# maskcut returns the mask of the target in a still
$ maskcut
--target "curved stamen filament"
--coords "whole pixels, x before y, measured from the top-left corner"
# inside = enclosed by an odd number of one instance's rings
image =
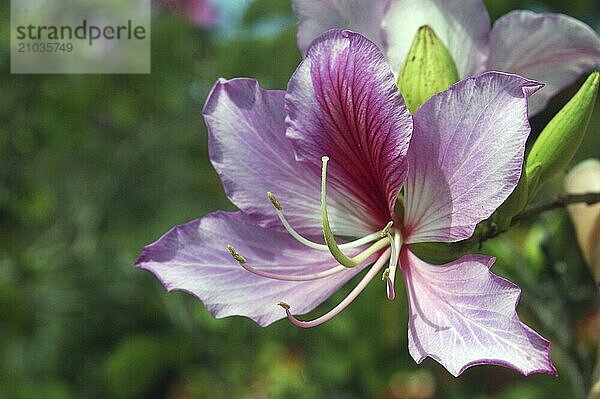
[[[285,229],[291,236],[304,245],[313,249],[328,251],[329,247],[325,244],[322,244],[309,240],[298,233],[290,224],[283,213],[281,204],[270,191],[267,195],[269,199],[273,204],[276,210],[277,215]],[[358,247],[376,240],[376,239],[381,237],[381,232],[374,232],[364,237],[350,242],[339,245],[339,249],[349,249]]]
[[[315,280],[330,276],[345,270],[347,270],[347,268],[341,265],[336,266],[326,270],[316,273],[301,275],[288,275],[262,271],[248,265],[246,258],[241,255],[229,244],[227,248],[234,258],[244,269],[253,274],[272,279],[286,281],[308,281]]]
[[[389,271],[384,276],[387,282],[387,290],[388,300],[395,300],[395,279],[398,262],[400,248],[402,243],[402,239],[400,231],[396,231],[394,235],[393,240],[391,234],[388,234],[388,237],[391,243],[391,255],[389,268],[385,270]]]
[[[346,308],[364,289],[368,284],[380,271],[385,263],[389,258],[391,250],[387,248],[363,278],[344,300],[326,314],[318,318],[311,321],[300,321],[293,316],[290,311],[290,305],[282,301],[278,302],[278,305],[285,309],[288,319],[296,326],[304,328],[309,328],[317,326],[329,320],[334,317]]]

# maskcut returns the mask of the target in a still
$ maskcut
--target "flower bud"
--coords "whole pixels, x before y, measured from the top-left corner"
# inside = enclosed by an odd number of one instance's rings
[[[600,81],[600,72],[596,71],[591,74],[580,89],[574,96],[557,114],[544,129],[534,144],[527,158],[527,173],[531,166],[537,163],[542,164],[538,184],[529,184],[530,196],[535,195],[542,184],[557,173],[565,170],[581,143],[594,107]]]
[[[402,68],[397,84],[404,98],[409,111],[414,114],[417,109],[433,95],[445,90],[460,79],[453,59],[448,50],[429,26],[422,26],[417,32]]]
[[[576,233],[578,242],[585,260],[594,276],[598,284],[600,284],[600,203],[589,205],[582,203],[569,205],[568,210],[572,220]],[[600,192],[600,162],[596,159],[588,159],[575,166],[568,174],[565,179],[565,190],[571,194],[581,194],[589,192]]]

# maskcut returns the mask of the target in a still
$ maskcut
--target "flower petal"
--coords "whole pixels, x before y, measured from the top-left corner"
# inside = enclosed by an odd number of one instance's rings
[[[209,149],[211,160],[222,181],[227,196],[235,205],[263,226],[283,231],[272,204],[267,198],[267,192],[272,191],[283,206],[286,217],[295,229],[304,233],[320,234],[322,229],[320,213],[320,173],[307,168],[295,160],[291,142],[285,136],[284,90],[262,90],[254,79],[237,78],[229,81],[222,79],[217,81],[207,100],[204,110],[204,117],[209,131]],[[332,224],[340,231],[348,235],[355,235],[359,221],[348,218],[345,209],[332,198],[329,208]]]
[[[405,249],[401,259],[409,300],[409,352],[418,364],[428,356],[442,364],[452,375],[457,376],[472,365],[493,364],[513,368],[525,375],[536,373],[557,374],[550,360],[549,342],[519,320],[516,309],[521,290],[509,281],[492,273],[489,269],[495,259],[484,256],[469,255],[445,266],[435,266],[427,264]]]
[[[387,46],[387,56],[394,73],[399,74],[417,30],[424,25],[430,26],[445,45],[454,59],[460,78],[483,72],[488,51],[487,44],[490,27],[490,19],[486,9],[481,0],[392,0],[386,13],[382,25]]]
[[[256,226],[253,221],[241,213],[215,212],[204,217],[174,228],[154,243],[144,248],[136,263],[136,267],[150,271],[158,278],[167,290],[182,290],[199,298],[213,315],[218,318],[234,315],[248,316],[263,327],[285,317],[285,313],[276,303],[282,299],[293,306],[294,313],[306,313],[316,307],[363,268],[348,269],[327,277],[310,281],[280,281],[257,276],[243,269],[232,257],[226,247],[230,243],[254,267],[263,271],[298,275],[320,272],[337,265],[329,253],[306,248],[284,233],[275,232]]]
[[[315,40],[289,82],[286,100],[288,137],[293,140],[297,158],[316,171],[320,168],[322,155],[330,156],[328,184],[343,197],[354,202],[354,207],[348,209],[349,213],[377,228],[382,228],[393,216],[393,207],[406,172],[405,158],[412,127],[412,119],[395,84],[393,76],[381,51],[371,42],[359,34],[344,30],[330,30]]]
[[[373,0],[369,1],[359,0],[347,0],[343,2],[335,0],[293,0],[294,10],[299,20],[298,32],[297,36],[299,48],[305,53],[311,42],[322,33],[332,28],[346,28],[359,32],[381,47],[382,41],[381,22],[383,18],[385,6],[388,0]]]
[[[472,236],[476,224],[487,218],[505,200],[515,187],[520,177],[526,140],[530,130],[527,114],[527,97],[541,87],[539,83],[527,80],[519,76],[494,72],[489,72],[459,82],[446,91],[434,96],[417,111],[414,118],[414,131],[408,156],[409,162],[409,172],[405,186],[405,235],[407,242],[456,241]]]
[[[600,37],[587,25],[573,18],[558,14],[538,14],[528,11],[515,11],[505,15],[496,21],[490,35],[490,55],[487,69],[511,72],[542,82],[546,85],[530,102],[530,114],[532,115],[542,110],[552,96],[573,82],[583,74],[600,65]]]

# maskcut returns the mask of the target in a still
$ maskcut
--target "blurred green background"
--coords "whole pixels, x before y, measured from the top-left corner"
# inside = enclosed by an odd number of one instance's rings
[[[518,283],[524,290],[519,310],[521,317],[551,341],[559,376],[534,375],[526,378],[510,370],[491,366],[471,368],[457,380],[431,359],[417,366],[407,353],[406,304],[402,293],[390,304],[375,283],[341,316],[315,329],[301,330],[282,320],[265,329],[242,317],[214,320],[197,300],[183,293],[166,293],[154,276],[131,267],[141,249],[172,227],[218,209],[231,209],[207,156],[207,136],[200,112],[207,94],[217,77],[249,76],[258,79],[265,88],[283,88],[301,57],[295,43],[295,20],[288,0],[222,1],[221,24],[211,30],[194,26],[177,13],[156,10],[152,27],[152,75],[10,75],[8,52],[9,2],[0,4],[0,69],[0,363],[0,398],[508,398],[582,398],[589,386],[600,328],[598,293],[576,247],[573,230],[564,210],[548,214],[489,243],[482,250],[499,258],[494,270]],[[515,7],[571,14],[600,30],[600,7],[596,0],[550,1],[486,1],[493,20]],[[600,109],[597,105],[586,139],[576,158],[600,157]],[[546,113],[532,120],[534,137],[573,92],[575,85],[554,100]],[[559,178],[538,196],[540,201],[561,188]],[[320,314],[348,292],[340,292],[312,314]]]

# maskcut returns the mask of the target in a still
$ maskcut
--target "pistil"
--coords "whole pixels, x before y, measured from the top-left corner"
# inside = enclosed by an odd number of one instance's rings
[[[326,244],[334,259],[342,265],[348,268],[352,268],[363,262],[369,257],[386,246],[387,244],[387,239],[383,238],[376,242],[364,251],[361,253],[351,258],[344,254],[341,249],[337,244],[332,230],[330,224],[327,211],[326,200],[326,185],[328,156],[322,156],[321,199],[321,211],[323,231]]]

